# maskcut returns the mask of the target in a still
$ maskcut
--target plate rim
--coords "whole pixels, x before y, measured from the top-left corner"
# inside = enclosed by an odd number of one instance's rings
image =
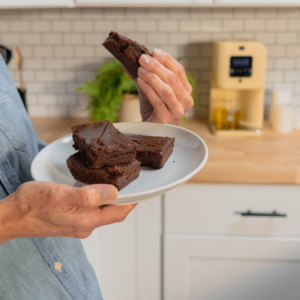
[[[202,138],[195,133],[185,128],[179,126],[168,124],[149,122],[120,122],[118,123],[113,123],[113,125],[122,124],[128,124],[145,123],[155,125],[161,125],[169,127],[174,127],[177,129],[185,131],[193,135],[198,139],[199,139],[204,147],[205,152],[204,157],[202,161],[195,170],[182,178],[169,184],[162,187],[150,190],[146,192],[141,193],[137,193],[128,195],[123,195],[119,196],[114,200],[123,200],[129,198],[137,197],[141,196],[145,196],[161,191],[166,190],[170,188],[175,187],[187,181],[203,168],[207,161],[209,152],[206,144]],[[72,133],[69,134],[64,136],[56,140],[49,144],[38,153],[33,160],[31,164],[30,171],[32,177],[34,181],[38,181],[33,174],[33,165],[34,165],[37,158],[46,148],[54,143],[55,143],[72,135]],[[176,142],[176,137],[175,140]]]

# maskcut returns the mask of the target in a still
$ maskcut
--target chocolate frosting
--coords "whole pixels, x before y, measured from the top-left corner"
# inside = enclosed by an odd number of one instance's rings
[[[118,131],[113,125],[110,121],[106,121],[102,122],[89,123],[75,126],[72,127],[73,132],[76,132],[79,137],[84,140],[87,147],[93,146],[97,148],[106,148],[106,151],[114,150],[117,147],[125,148],[127,147],[134,148],[134,146],[129,138]]]

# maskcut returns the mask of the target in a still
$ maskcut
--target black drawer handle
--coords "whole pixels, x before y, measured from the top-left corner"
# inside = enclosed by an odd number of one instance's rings
[[[287,214],[284,214],[278,213],[274,210],[273,212],[269,213],[263,213],[253,212],[250,210],[249,210],[245,212],[235,212],[235,214],[238,214],[242,216],[246,216],[263,217],[287,217]]]

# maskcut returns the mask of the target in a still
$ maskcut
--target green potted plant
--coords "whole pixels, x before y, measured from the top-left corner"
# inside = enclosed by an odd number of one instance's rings
[[[107,120],[114,122],[118,119],[119,122],[136,121],[141,121],[139,106],[138,92],[134,81],[126,74],[118,60],[113,60],[113,61],[105,63],[99,68],[93,81],[88,81],[83,84],[84,85],[80,87],[75,91],[87,94],[91,99],[87,108],[87,109],[91,111],[92,120],[93,122]],[[188,80],[193,88],[192,96],[196,104],[196,96],[195,87],[196,83],[193,77],[187,73]]]

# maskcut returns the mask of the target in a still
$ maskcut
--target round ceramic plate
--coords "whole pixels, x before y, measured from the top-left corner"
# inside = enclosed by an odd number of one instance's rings
[[[162,169],[156,170],[142,167],[139,177],[119,192],[118,198],[110,204],[121,204],[136,203],[148,200],[164,193],[186,182],[204,166],[208,157],[208,150],[206,145],[200,137],[188,130],[180,127],[165,124],[149,123],[144,122],[140,123],[117,123],[113,125],[124,134],[134,134],[175,137],[175,144],[172,154]],[[72,135],[70,134],[51,143],[38,154],[33,161],[31,167],[31,173],[34,180],[39,181],[49,181],[61,184],[66,184],[70,186],[80,187],[86,185],[74,179],[69,171],[66,162],[67,158],[74,153]]]

